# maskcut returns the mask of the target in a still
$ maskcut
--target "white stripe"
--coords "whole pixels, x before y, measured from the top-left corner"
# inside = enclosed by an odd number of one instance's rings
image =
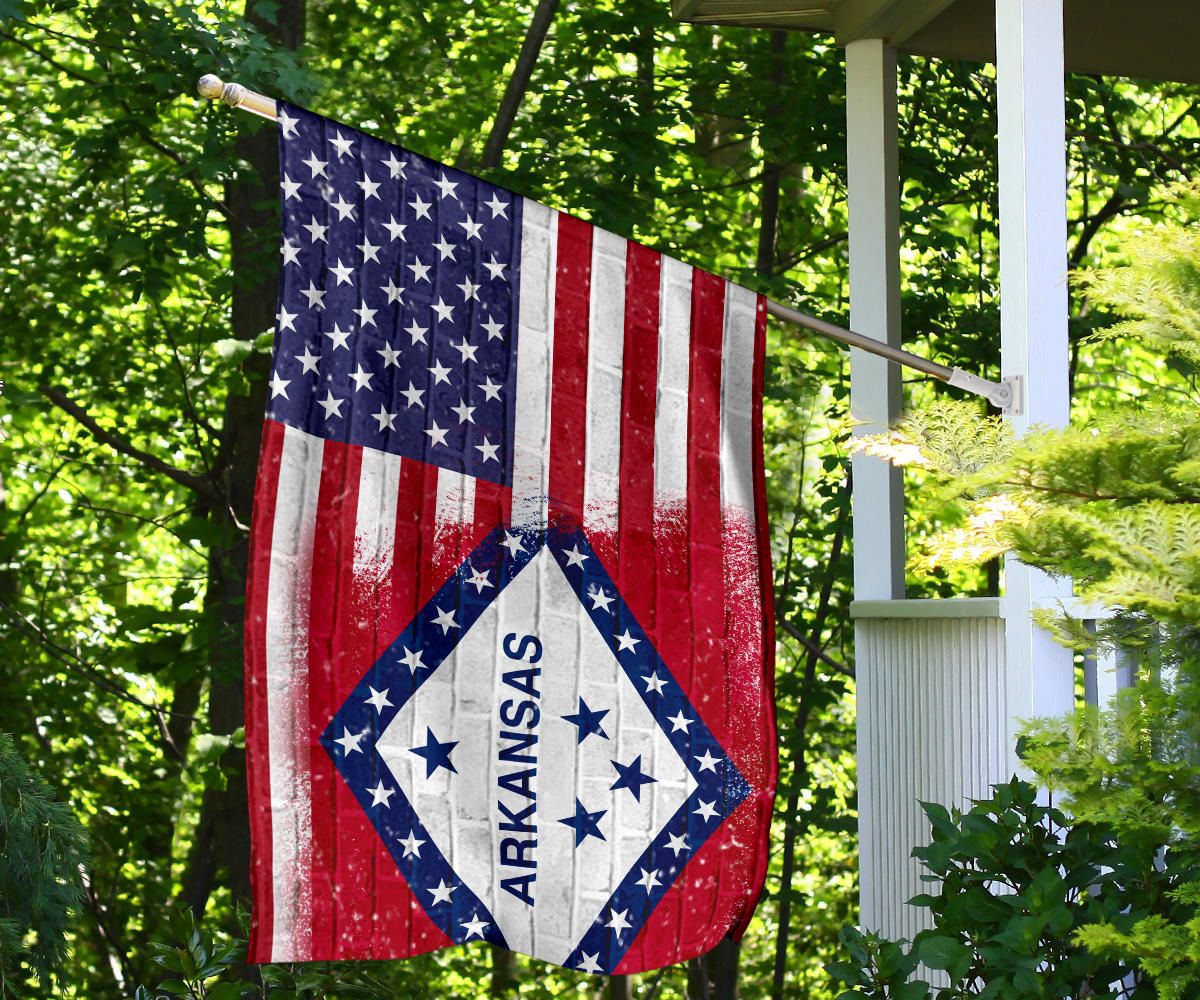
[[[603,230],[594,229],[592,250],[587,385],[587,432],[585,447],[584,524],[589,531],[613,534],[617,531],[622,403],[622,370],[624,338],[627,240]]]
[[[399,456],[371,448],[363,448],[362,455],[358,501],[356,517],[353,572],[356,586],[364,588],[368,593],[388,580],[394,556],[394,546],[401,461]]]
[[[458,545],[464,526],[473,525],[475,502],[475,477],[444,468],[438,470],[435,516],[434,543],[434,565],[441,566],[458,563]]]
[[[551,386],[558,213],[526,198],[523,202],[518,319],[518,347],[514,430],[512,520],[514,525],[544,526],[547,518]]]
[[[753,388],[757,299],[756,293],[727,282],[726,289],[722,358],[721,437],[721,498],[723,507],[733,506],[750,513],[750,523],[754,524],[754,481],[753,458],[755,444],[753,436]]]
[[[307,692],[309,600],[312,578],[313,544],[324,441],[289,427],[284,432],[272,535],[266,623],[266,664],[267,720],[271,803],[273,916],[272,961],[308,960],[311,947],[311,802]]]
[[[661,269],[659,352],[656,404],[654,474],[656,510],[661,504],[685,502],[687,491],[688,419],[688,402],[691,332],[691,295],[692,267],[663,255]]]

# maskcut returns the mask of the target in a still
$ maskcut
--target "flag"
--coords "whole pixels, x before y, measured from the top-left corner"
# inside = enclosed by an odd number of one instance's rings
[[[763,887],[776,770],[769,570],[761,444],[765,301],[745,289],[492,184],[284,103],[278,115],[283,225],[277,321],[252,525],[246,637],[247,743],[254,907],[250,958],[259,962],[404,957],[464,942],[487,941],[586,973],[630,973],[685,960],[744,930]]]

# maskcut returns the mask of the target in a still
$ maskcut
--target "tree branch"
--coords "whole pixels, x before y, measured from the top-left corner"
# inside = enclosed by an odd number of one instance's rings
[[[146,467],[162,474],[197,494],[213,501],[221,501],[221,495],[210,481],[187,471],[172,466],[153,455],[138,448],[121,435],[103,428],[85,409],[69,399],[63,391],[55,387],[43,385],[38,387],[41,394],[87,429],[96,440],[133,459]]]

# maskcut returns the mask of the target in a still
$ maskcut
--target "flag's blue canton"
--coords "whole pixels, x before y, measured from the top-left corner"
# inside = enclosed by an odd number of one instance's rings
[[[321,742],[429,916],[456,943],[480,938],[507,945],[488,907],[464,884],[438,848],[376,747],[379,739],[404,706],[443,663],[484,612],[546,544],[577,597],[696,783],[696,788],[631,867],[564,964],[590,973],[612,972],[679,874],[717,828],[750,795],[751,787],[704,722],[633,615],[581,530],[496,529],[485,538],[364,676],[322,733]],[[563,820],[576,829],[576,846],[599,833],[597,822],[608,804],[590,803],[591,811],[577,800],[576,815]],[[431,731],[414,751],[433,766],[451,767],[454,749]],[[616,768],[611,795],[626,795],[645,782],[640,758]],[[566,720],[580,726],[580,739],[603,735],[600,718],[607,713],[590,708],[581,701],[579,714]],[[481,569],[494,584],[486,589],[468,585]],[[599,592],[616,595],[606,603],[584,598]],[[456,627],[440,628],[437,621],[450,616]]]
[[[486,182],[283,103],[279,113],[284,243],[268,416],[317,436],[383,450],[503,484],[510,483],[515,374],[521,198]]]

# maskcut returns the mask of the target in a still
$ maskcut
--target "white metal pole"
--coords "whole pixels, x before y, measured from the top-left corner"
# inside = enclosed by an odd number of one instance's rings
[[[1018,434],[1035,424],[1060,427],[1069,421],[1066,167],[1063,0],[996,0],[996,15],[999,158],[1001,327],[1002,371],[1023,378],[1024,412],[1009,416]],[[1074,702],[1073,656],[1033,623],[1030,612],[1070,595],[1070,582],[1056,580],[1011,558],[1005,566],[1006,702],[1008,753],[1016,770],[1015,740],[1021,719],[1070,712]]]

